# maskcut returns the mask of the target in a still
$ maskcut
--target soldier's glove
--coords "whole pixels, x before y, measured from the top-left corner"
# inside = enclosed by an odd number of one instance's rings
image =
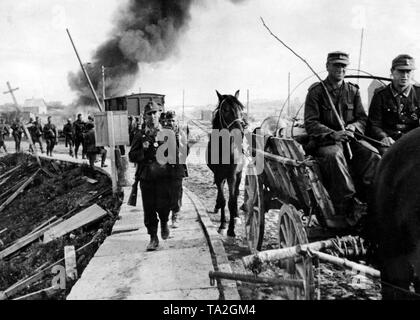
[[[332,133],[331,132],[331,137],[337,142],[348,142],[350,138],[354,138],[354,137],[353,133],[348,131],[343,130],[341,131],[336,131]]]
[[[396,142],[395,141],[395,140],[390,137],[386,137],[382,139],[381,142],[382,143],[389,147]]]

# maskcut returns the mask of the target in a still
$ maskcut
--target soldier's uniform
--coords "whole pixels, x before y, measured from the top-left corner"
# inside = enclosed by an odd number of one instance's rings
[[[96,159],[97,154],[101,155],[101,167],[106,167],[107,165],[105,164],[107,152],[105,148],[103,147],[97,147],[96,145],[96,141],[94,127],[94,123],[92,122],[87,122],[85,128],[87,131],[84,136],[85,145],[86,149],[86,154],[89,161],[90,166],[93,170]]]
[[[28,126],[28,130],[31,136],[32,141],[35,148],[35,144],[38,143],[40,146],[41,153],[43,153],[43,147],[41,139],[42,134],[43,130],[41,123],[40,124],[38,117],[35,122],[30,122],[30,126]],[[33,151],[31,145],[30,147],[30,151]]]
[[[49,122],[50,123],[45,124],[43,129],[44,137],[46,142],[47,156],[49,155],[52,156],[52,152],[56,143],[58,138],[57,133],[56,126],[53,124]]]
[[[158,133],[163,129],[160,124],[156,127],[151,127],[145,124],[139,132],[134,136],[129,156],[131,162],[137,163],[136,178],[139,181],[141,190],[144,214],[144,223],[151,237],[151,242],[148,247],[148,250],[155,250],[159,242],[157,236],[158,224],[160,219],[161,227],[161,235],[164,240],[169,236],[169,232],[167,224],[171,207],[171,202],[174,196],[174,191],[171,182],[173,178],[171,168],[169,164],[160,164],[156,157],[158,149],[165,141],[158,141]],[[144,111],[146,113],[153,111],[161,111],[161,107],[153,102],[149,102]]]
[[[160,123],[165,123],[164,128],[172,130],[175,132],[175,135],[177,146],[177,154],[175,163],[170,163],[172,174],[172,180],[171,182],[173,191],[173,196],[171,200],[172,222],[172,227],[177,229],[178,225],[178,217],[182,206],[183,188],[183,179],[188,176],[188,172],[187,167],[185,163],[188,152],[187,139],[186,135],[179,127],[176,123],[176,115],[174,111],[168,111]],[[182,152],[178,152],[179,150]]]
[[[9,127],[5,124],[3,118],[0,123],[0,148],[3,147],[5,152],[8,153],[7,148],[5,144],[4,136],[7,135],[9,135]]]
[[[337,213],[344,214],[351,208],[356,192],[356,185],[361,192],[358,196],[363,198],[365,187],[370,186],[373,179],[375,167],[380,157],[369,150],[377,151],[365,141],[350,141],[350,145],[353,156],[351,160],[346,155],[342,143],[335,140],[334,133],[341,130],[339,122],[334,115],[324,89],[320,83],[315,83],[309,88],[305,104],[305,129],[316,146],[313,154],[319,160],[323,183],[328,191]],[[358,132],[363,134],[366,126],[367,116],[362,104],[358,86],[349,82],[343,82],[340,88],[334,89],[328,78],[323,81],[332,99],[336,109],[346,126],[352,124]],[[328,55],[328,62],[348,64],[348,55],[341,52],[335,52]]]
[[[389,137],[396,141],[403,135],[419,126],[420,112],[420,86],[416,84],[410,85],[402,92],[397,92],[392,83],[377,90],[373,96],[369,110],[368,125],[367,131],[368,135],[375,139],[380,140]],[[393,60],[392,67],[401,69],[414,70],[414,60],[399,56]],[[382,147],[379,149],[382,154],[389,148]]]
[[[84,160],[86,151],[83,148],[83,135],[85,131],[85,122],[83,121],[78,117],[82,116],[79,114],[77,119],[73,124],[75,137],[74,135],[74,141],[75,147],[74,151],[76,160],[78,157],[78,151],[81,144],[82,146],[82,157]]]
[[[15,141],[15,148],[16,152],[21,152],[20,147],[22,136],[24,132],[24,129],[22,124],[20,121],[16,121],[12,124],[11,129],[13,130],[12,134]]]
[[[67,123],[64,125],[63,129],[63,133],[65,137],[65,147],[69,146],[69,155],[72,156],[73,156],[74,135],[74,128],[70,118]]]

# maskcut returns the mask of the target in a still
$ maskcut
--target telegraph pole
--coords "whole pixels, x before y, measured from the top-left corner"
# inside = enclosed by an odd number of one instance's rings
[[[287,99],[288,103],[287,116],[290,117],[290,110],[291,112],[290,107],[290,82],[291,78],[290,75],[290,71],[288,74],[288,97]]]
[[[105,81],[105,68],[106,67],[102,66],[102,91],[103,101],[103,105],[105,105],[105,97],[106,99],[105,90],[106,86]]]
[[[7,91],[2,94],[10,94],[12,97],[14,103],[17,109],[20,110],[20,108],[17,102],[17,100],[14,94],[14,90],[15,91],[19,90],[19,88],[13,88],[13,90],[8,80],[7,83],[8,91]]]
[[[362,55],[363,42],[364,34],[364,29],[363,27],[361,33],[360,50],[359,54],[358,71],[358,75],[360,75],[360,71]],[[358,77],[357,83],[359,84],[359,79]]]
[[[249,119],[249,89],[247,89],[247,116]]]

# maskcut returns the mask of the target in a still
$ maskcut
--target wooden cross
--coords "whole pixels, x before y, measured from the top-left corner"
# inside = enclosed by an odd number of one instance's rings
[[[16,107],[16,108],[20,110],[20,108],[17,102],[16,98],[14,94],[14,90],[15,91],[19,90],[19,88],[16,88],[12,89],[10,84],[7,80],[7,85],[9,90],[5,92],[2,93],[5,94],[11,94],[13,100]]]

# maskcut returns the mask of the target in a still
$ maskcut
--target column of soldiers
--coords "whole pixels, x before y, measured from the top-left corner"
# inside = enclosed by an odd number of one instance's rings
[[[161,238],[164,240],[168,239],[170,234],[168,224],[170,212],[172,211],[172,227],[178,227],[178,215],[180,210],[182,193],[182,179],[187,175],[185,161],[188,151],[186,147],[186,137],[176,124],[175,113],[169,113],[168,122],[166,116],[162,118],[162,107],[151,100],[145,107],[144,114],[144,122],[141,127],[132,137],[131,149],[129,153],[129,160],[137,164],[136,177],[136,181],[139,181],[141,190],[144,213],[144,223],[150,236],[150,242],[147,247],[147,251],[154,251],[159,247],[158,228],[160,221]],[[168,146],[168,151],[163,153],[167,158],[161,160],[162,153],[157,152],[159,148],[163,148],[166,142]],[[174,155],[171,149],[176,150]]]
[[[349,224],[354,226],[361,219],[356,214],[358,205],[362,202],[368,202],[376,167],[381,157],[392,144],[402,136],[415,128],[419,127],[420,109],[420,86],[412,83],[415,64],[414,58],[406,54],[398,55],[392,62],[391,68],[392,80],[390,84],[379,89],[375,92],[370,105],[368,115],[363,107],[358,85],[343,81],[349,62],[349,54],[339,51],[328,53],[326,67],[328,75],[323,82],[331,98],[335,108],[346,129],[342,130],[338,119],[334,114],[327,95],[324,88],[320,82],[314,84],[309,88],[305,104],[305,127],[310,139],[312,147],[310,151],[319,161],[324,184],[328,191],[337,213],[346,216]],[[352,154],[352,158],[345,148],[345,144],[349,144]],[[372,145],[363,139],[365,133]]]

